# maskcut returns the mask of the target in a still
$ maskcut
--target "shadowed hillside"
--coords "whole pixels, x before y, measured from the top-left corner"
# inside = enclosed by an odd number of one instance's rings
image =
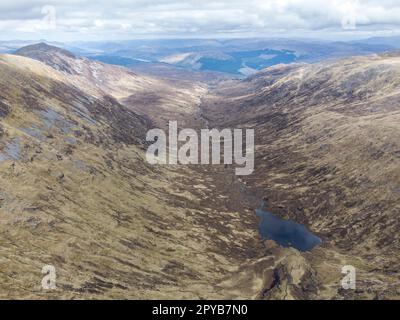
[[[165,107],[185,108],[196,111],[201,92],[164,85],[162,92],[158,80],[133,74],[123,69],[100,65],[98,71],[99,83],[89,87],[91,63],[67,54],[65,61],[58,58],[65,52],[52,50],[47,54],[58,63],[46,61],[52,67],[25,57],[6,55],[0,55],[0,266],[0,298],[100,298],[193,298],[250,298],[257,295],[258,286],[239,286],[234,293],[229,286],[238,268],[252,260],[268,267],[271,261],[264,258],[257,232],[257,224],[253,213],[241,199],[240,191],[229,189],[229,195],[235,195],[236,203],[228,201],[225,177],[183,167],[156,167],[148,165],[145,159],[145,132],[166,114],[153,103],[140,104],[139,97],[149,97],[139,90],[160,96],[160,101],[170,101]],[[42,266],[55,265],[57,276],[57,290],[48,292],[41,290]],[[246,269],[246,274],[257,283],[263,276],[253,267]],[[152,119],[134,112],[147,105],[156,116]],[[118,101],[122,92],[136,102],[125,106]],[[133,77],[128,83],[108,81],[114,77]],[[79,63],[82,67],[83,75],[72,72]],[[175,88],[174,101],[167,96],[170,88]],[[109,96],[101,93],[111,86]],[[69,68],[57,68],[59,63]]]
[[[282,65],[266,69],[242,81],[226,81],[211,89],[199,82],[163,80],[76,56],[64,50],[41,44],[21,49],[17,55],[0,55],[0,266],[1,298],[172,298],[341,299],[397,298],[398,273],[400,180],[399,109],[400,59],[397,54],[354,58],[336,62]],[[231,166],[150,166],[145,159],[147,129],[165,126],[168,120],[177,120],[180,127],[254,127],[256,136],[256,168],[255,174],[237,179]],[[271,241],[263,242],[258,232],[258,219],[255,213],[263,197],[271,212],[303,224],[322,239],[322,244],[308,253],[281,247]],[[52,264],[57,270],[57,291],[45,292],[41,289],[42,266]],[[357,291],[341,290],[341,267],[352,264],[357,270]]]
[[[151,117],[158,126],[163,126],[171,118],[182,121],[195,111],[194,107],[201,101],[197,97],[203,94],[206,90],[204,85],[195,81],[189,83],[185,81],[169,81],[143,75],[139,75],[123,67],[114,66],[76,56],[67,51],[42,43],[22,48],[15,53],[24,56],[40,61],[61,72],[69,84],[82,90],[86,93],[96,97],[111,96],[137,113]]]
[[[323,288],[325,281],[345,264],[356,265],[359,270],[359,289],[354,297],[397,297],[399,258],[400,169],[400,55],[388,55],[354,58],[337,62],[306,65],[274,66],[241,82],[228,82],[219,86],[203,103],[203,115],[214,125],[225,127],[247,127],[256,129],[256,174],[243,179],[249,188],[263,192],[272,212],[305,224],[323,239],[322,249],[315,249],[315,253],[308,257]]]

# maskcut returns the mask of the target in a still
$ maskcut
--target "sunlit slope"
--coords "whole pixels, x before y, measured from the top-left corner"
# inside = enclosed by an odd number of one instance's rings
[[[40,61],[63,74],[68,83],[93,96],[100,97],[107,95],[111,96],[135,112],[151,117],[158,126],[163,126],[170,119],[183,122],[190,114],[194,113],[195,108],[200,102],[199,96],[206,92],[205,86],[195,81],[168,81],[132,72],[128,69],[99,62],[76,56],[65,50],[42,43],[21,48],[16,54]]]
[[[313,65],[296,65],[272,67],[242,82],[228,82],[218,87],[203,104],[203,114],[212,124],[224,127],[244,126],[255,129],[256,141],[256,173],[244,179],[248,186],[262,192],[269,201],[270,210],[284,217],[288,217],[307,225],[323,239],[323,246],[348,257],[342,263],[361,265],[359,271],[368,273],[361,278],[359,297],[396,296],[396,277],[400,264],[399,252],[400,176],[400,57],[395,54],[381,56],[359,57],[336,62],[321,63]],[[324,270],[323,262],[333,253],[326,253],[317,264],[322,275],[333,271]],[[340,263],[334,268],[341,268]]]
[[[92,95],[72,84],[69,76],[40,62],[19,56],[2,55],[0,61],[0,298],[193,298],[256,297],[258,286],[242,286],[239,291],[232,292],[229,285],[238,268],[252,259],[258,259],[259,240],[253,212],[239,203],[231,203],[225,194],[223,178],[215,178],[223,187],[217,187],[213,177],[185,168],[152,167],[145,160],[145,133],[152,125],[149,119],[120,104],[114,97]],[[54,265],[57,272],[57,291],[44,291],[41,286],[42,277],[41,270],[44,265]],[[257,283],[263,279],[250,268],[245,273]],[[188,106],[194,100],[191,94],[187,99]],[[266,266],[270,265],[269,259],[260,261]]]

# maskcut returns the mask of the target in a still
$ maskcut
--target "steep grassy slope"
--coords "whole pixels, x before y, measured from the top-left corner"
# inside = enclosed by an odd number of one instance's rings
[[[278,299],[335,298],[398,298],[399,270],[399,130],[400,58],[395,55],[364,57],[322,64],[279,66],[270,68],[241,82],[226,82],[208,94],[204,84],[178,81],[166,81],[136,74],[124,69],[90,61],[53,47],[35,45],[18,52],[25,57],[0,55],[0,298],[274,298]],[[178,120],[180,125],[201,128],[204,120],[211,126],[256,128],[256,173],[240,180],[234,178],[232,168],[222,166],[180,167],[149,166],[144,158],[146,130],[155,126],[165,127],[167,120]],[[269,209],[280,215],[306,224],[323,239],[323,245],[307,253],[281,248],[271,242],[261,243],[254,211],[263,196],[268,198]],[[341,268],[348,263],[357,267],[357,291],[345,291],[340,288]],[[42,266],[53,264],[57,271],[57,291],[41,290]]]
[[[251,204],[241,201],[240,184],[227,191],[227,177],[216,170],[215,175],[185,167],[174,168],[149,166],[144,159],[144,133],[152,125],[151,120],[132,111],[134,107],[121,105],[114,96],[90,94],[86,89],[71,84],[70,74],[56,70],[40,62],[23,57],[2,55],[0,61],[0,298],[239,298],[255,297],[271,264],[269,257],[264,257],[258,236],[253,211],[247,208]],[[49,264],[55,266],[57,273],[57,291],[44,291],[41,287],[42,267]],[[182,95],[178,98],[194,110],[200,98],[199,93],[193,92],[187,96]],[[232,289],[232,279],[237,279],[237,272],[241,267],[246,281]]]
[[[190,82],[184,81],[167,81],[143,75],[139,75],[125,68],[110,65],[76,56],[67,51],[41,43],[21,48],[16,54],[40,61],[61,72],[69,84],[88,94],[96,97],[111,96],[137,113],[151,117],[158,126],[164,126],[167,121],[171,119],[183,122],[195,112],[195,108],[200,102],[198,97],[206,92],[206,86],[195,81]]]
[[[316,249],[312,255],[304,254],[314,267],[314,278],[320,282],[320,296],[336,296],[351,295],[328,285],[340,280],[340,268],[346,264],[352,264],[358,268],[359,276],[358,289],[353,297],[399,297],[398,289],[399,279],[400,219],[400,58],[397,54],[355,58],[337,62],[303,65],[277,66],[268,69],[242,82],[229,82],[217,88],[203,104],[203,115],[214,125],[225,127],[248,127],[256,129],[256,174],[243,179],[249,187],[262,192],[269,202],[270,210],[286,218],[290,218],[307,225],[323,239],[322,249]]]

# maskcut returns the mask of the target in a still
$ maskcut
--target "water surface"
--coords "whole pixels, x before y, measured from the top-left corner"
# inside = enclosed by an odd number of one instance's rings
[[[312,233],[303,225],[291,220],[285,220],[274,215],[270,212],[265,211],[261,208],[256,211],[256,214],[261,218],[260,229],[260,233],[264,240],[272,240],[284,247],[293,247],[300,251],[309,251],[322,242],[321,239]]]

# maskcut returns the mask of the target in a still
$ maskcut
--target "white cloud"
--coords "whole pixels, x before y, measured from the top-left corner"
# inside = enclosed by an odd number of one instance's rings
[[[70,39],[98,38],[103,39],[132,38],[136,36],[171,37],[199,37],[203,36],[214,37],[230,34],[235,35],[269,36],[286,34],[299,36],[314,34],[345,33],[343,21],[353,21],[354,25],[352,32],[361,34],[368,33],[397,32],[400,28],[400,1],[396,0],[269,0],[219,0],[215,1],[201,0],[180,1],[176,0],[99,0],[1,0],[0,5],[0,31],[3,37],[17,37],[28,34],[37,38]],[[43,6],[55,6],[57,28],[46,28],[42,11]]]

